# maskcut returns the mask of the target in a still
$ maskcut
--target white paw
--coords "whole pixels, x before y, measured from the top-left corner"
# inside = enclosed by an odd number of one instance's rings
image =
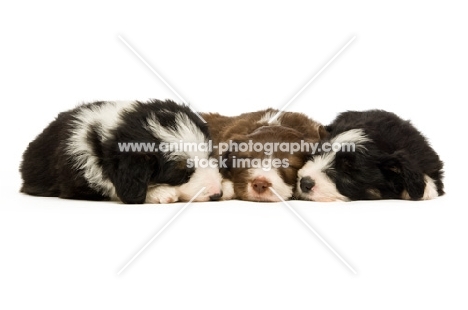
[[[179,199],[177,192],[176,187],[164,185],[149,188],[147,193],[146,200],[147,203],[170,203],[177,202]]]
[[[226,179],[222,181],[222,189],[223,195],[221,199],[222,200],[230,200],[235,198],[234,186],[232,181]]]
[[[429,176],[425,175],[426,186],[424,192],[422,199],[425,200],[429,200],[438,197],[437,187],[436,186],[433,180]]]

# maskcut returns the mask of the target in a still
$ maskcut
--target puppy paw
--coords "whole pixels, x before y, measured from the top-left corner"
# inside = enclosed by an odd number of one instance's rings
[[[436,198],[438,195],[437,187],[434,182],[429,176],[425,175],[426,186],[425,187],[424,193],[422,199],[424,200],[428,200]]]
[[[419,200],[423,199],[423,196],[425,192],[426,184],[425,180],[423,175],[417,174],[416,173],[412,174],[407,173],[405,181],[406,183],[406,189],[409,196],[411,200]]]
[[[177,202],[179,199],[176,188],[172,186],[162,185],[150,188],[148,190],[146,199],[146,203],[165,203],[163,204]]]
[[[230,200],[235,198],[234,186],[232,181],[226,179],[222,181],[222,189],[223,195],[221,199],[222,200]]]
[[[425,181],[423,194],[421,195],[418,194],[420,198],[417,199],[420,200],[430,200],[435,198],[439,196],[438,194],[437,187],[433,180],[428,176],[424,174],[424,181]],[[412,196],[407,192],[409,191],[404,190],[402,194],[402,199],[409,200],[414,200],[414,196]]]

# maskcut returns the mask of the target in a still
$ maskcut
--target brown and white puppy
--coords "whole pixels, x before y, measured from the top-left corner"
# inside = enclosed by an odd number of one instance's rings
[[[268,202],[281,201],[274,191],[285,200],[291,198],[295,189],[298,171],[305,163],[310,153],[309,149],[292,150],[291,144],[305,144],[317,142],[325,137],[327,133],[323,126],[301,113],[291,112],[283,112],[274,122],[268,122],[279,110],[271,109],[247,113],[231,117],[213,113],[201,113],[202,117],[207,121],[210,133],[213,140],[214,152],[213,156],[218,156],[221,160],[220,170],[224,178],[232,182],[234,198],[251,201],[263,201]],[[230,146],[228,150],[222,149],[221,144]],[[254,146],[263,145],[262,150]],[[242,150],[241,145],[250,147]],[[223,185],[223,192],[227,191]],[[228,197],[225,192],[224,197]]]

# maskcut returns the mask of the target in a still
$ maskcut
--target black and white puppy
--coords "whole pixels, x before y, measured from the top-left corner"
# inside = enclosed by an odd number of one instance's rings
[[[187,164],[196,157],[207,160],[210,155],[210,151],[186,150],[167,147],[162,151],[157,148],[163,143],[207,143],[210,138],[207,126],[186,106],[170,101],[151,100],[147,102],[132,101],[124,102],[97,102],[81,105],[72,110],[61,113],[28,147],[24,153],[20,169],[23,180],[22,193],[39,196],[57,196],[62,198],[94,200],[110,200],[119,199],[125,203],[164,203],[190,200],[201,188],[206,187],[194,201],[219,200],[222,196],[222,178],[217,167],[198,168]],[[141,142],[147,147],[142,148]]]
[[[296,196],[301,199],[320,201],[341,201],[375,199],[395,199],[424,200],[431,199],[444,194],[442,179],[443,175],[443,164],[424,136],[408,121],[403,120],[393,113],[380,110],[371,110],[362,112],[350,111],[342,113],[326,128],[330,134],[328,139],[321,144],[321,154],[313,155],[309,161],[298,171],[298,180]]]

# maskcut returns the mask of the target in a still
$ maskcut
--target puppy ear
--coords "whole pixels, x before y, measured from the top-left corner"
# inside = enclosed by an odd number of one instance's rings
[[[425,188],[424,174],[420,170],[413,162],[408,154],[403,151],[398,151],[394,153],[383,157],[380,162],[379,167],[383,173],[387,178],[399,183],[401,183],[408,193],[412,200],[418,200],[423,196]]]
[[[320,136],[320,140],[323,140],[327,138],[329,134],[329,132],[326,127],[322,125],[318,125],[318,129],[317,127],[319,138]]]
[[[145,202],[147,192],[148,184],[155,167],[149,155],[143,154],[134,154],[125,154],[118,157],[114,163],[114,167],[111,178],[112,181],[116,190],[117,195],[123,203],[130,204],[141,204]]]
[[[354,153],[350,152],[339,152],[336,154],[336,158],[335,162],[339,169],[344,172],[348,173],[352,173],[353,170],[355,170],[356,162],[356,158]]]

